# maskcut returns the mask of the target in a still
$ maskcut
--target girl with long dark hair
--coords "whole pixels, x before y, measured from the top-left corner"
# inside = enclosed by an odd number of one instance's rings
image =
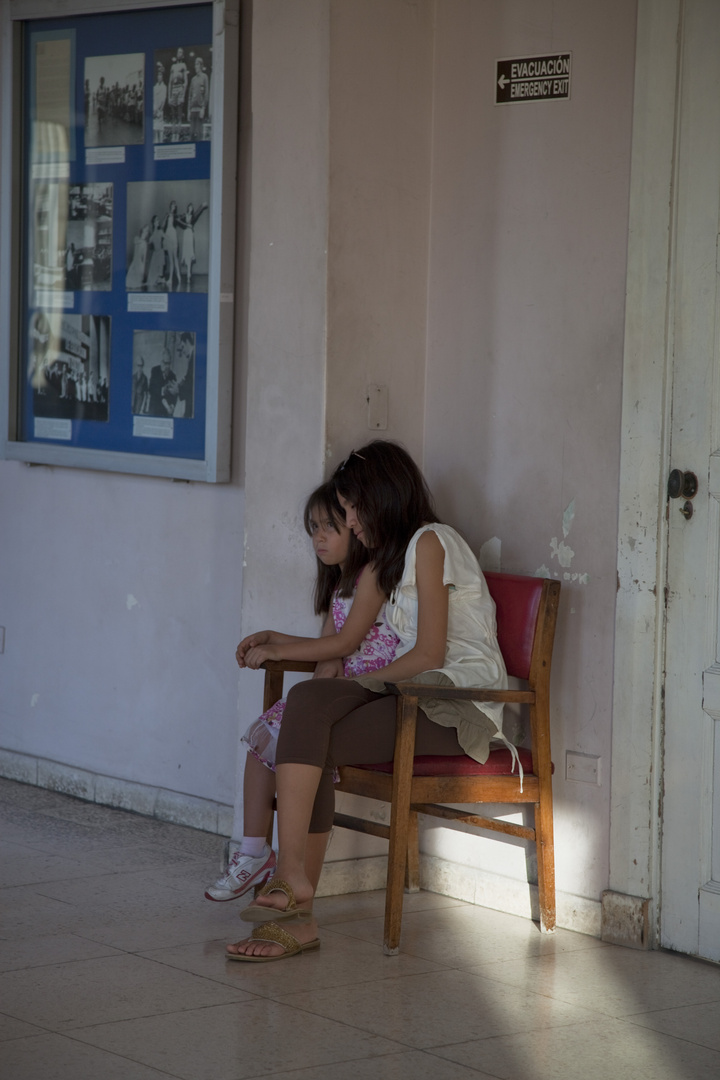
[[[258,962],[280,959],[319,945],[311,906],[334,813],[333,770],[338,765],[380,763],[393,758],[395,731],[395,698],[387,693],[384,683],[415,679],[434,684],[477,685],[505,689],[508,680],[497,640],[494,604],[475,556],[456,531],[438,521],[426,483],[412,458],[398,444],[378,440],[352,453],[334,473],[333,482],[348,525],[368,551],[379,588],[389,596],[386,620],[401,641],[394,660],[373,675],[338,681],[321,679],[296,686],[289,693],[277,750],[277,791],[279,850],[277,872],[242,916],[247,921],[264,923],[247,939],[226,948],[231,959]],[[466,753],[481,761],[487,758],[491,737],[502,737],[502,706],[494,703],[460,702],[451,709],[444,702],[424,699],[418,717],[415,753],[450,755]],[[251,667],[286,655],[281,645],[246,641],[238,647],[238,663]],[[296,641],[294,659],[303,659],[306,645]]]

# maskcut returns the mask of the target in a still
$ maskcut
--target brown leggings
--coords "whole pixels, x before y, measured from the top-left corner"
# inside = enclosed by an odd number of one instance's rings
[[[314,805],[309,832],[314,833],[328,832],[332,828],[334,809],[333,769],[337,766],[347,764],[376,764],[393,760],[396,719],[396,700],[395,696],[373,693],[351,679],[318,679],[300,683],[290,690],[283,715],[276,755],[276,764],[302,764],[320,767],[323,771]],[[416,754],[449,755],[462,754],[455,728],[445,728],[431,720],[418,708]]]

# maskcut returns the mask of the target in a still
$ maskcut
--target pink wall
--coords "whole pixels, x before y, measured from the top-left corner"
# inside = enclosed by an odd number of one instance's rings
[[[424,464],[444,514],[463,528],[476,550],[491,537],[499,537],[502,569],[526,573],[542,570],[564,581],[554,683],[553,745],[559,889],[596,897],[606,881],[621,392],[635,18],[635,5],[618,0],[603,3],[445,0],[436,7],[435,121]],[[555,53],[572,52],[571,100],[493,105],[495,59]],[[568,750],[601,757],[601,787],[565,781],[565,755]]]

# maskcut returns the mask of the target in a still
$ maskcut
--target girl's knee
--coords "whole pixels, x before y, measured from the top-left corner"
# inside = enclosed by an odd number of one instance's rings
[[[303,706],[306,702],[314,700],[314,680],[306,680],[297,684],[290,689],[287,695],[287,702],[286,711],[288,706]]]
[[[367,700],[375,695],[365,690],[357,683],[350,679],[333,678],[307,680],[296,685],[288,692],[286,713],[308,712],[325,715],[333,721],[342,716],[365,704]]]

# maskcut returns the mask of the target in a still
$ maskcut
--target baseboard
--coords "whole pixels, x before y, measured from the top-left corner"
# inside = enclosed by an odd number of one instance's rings
[[[421,888],[452,897],[480,906],[539,921],[538,889],[536,885],[503,876],[487,870],[450,862],[434,856],[425,855],[421,857],[420,878]],[[601,934],[601,902],[556,891],[556,923],[558,927],[600,938]]]
[[[0,749],[0,777],[48,789],[102,805],[133,812],[227,837],[231,835],[234,807],[171,790],[137,783],[90,772],[38,757]],[[535,920],[539,919],[537,886],[497,874],[428,855],[421,855],[421,888],[481,906]],[[317,896],[339,895],[385,888],[387,860],[385,855],[325,862]],[[557,926],[596,937],[602,936],[601,902],[557,892]]]
[[[484,870],[455,863],[433,856],[420,854],[420,883],[423,890],[452,897],[479,906],[539,921],[538,891],[536,886]],[[327,896],[385,888],[387,863],[385,855],[367,858],[343,860],[325,863],[318,890],[317,896]],[[558,891],[556,895],[557,927],[599,938],[601,934],[601,903]]]
[[[609,943],[642,950],[651,948],[650,916],[651,900],[647,898],[637,897],[606,890],[601,896],[602,918],[602,927],[601,934],[602,940]]]
[[[180,792],[124,780],[65,765],[51,760],[0,749],[0,777],[25,783],[66,794],[97,804],[130,811],[169,822],[227,836],[231,834],[233,819],[233,807]]]
[[[374,856],[370,857],[325,862],[316,894],[319,897],[348,894],[385,888],[387,871],[387,856]]]

